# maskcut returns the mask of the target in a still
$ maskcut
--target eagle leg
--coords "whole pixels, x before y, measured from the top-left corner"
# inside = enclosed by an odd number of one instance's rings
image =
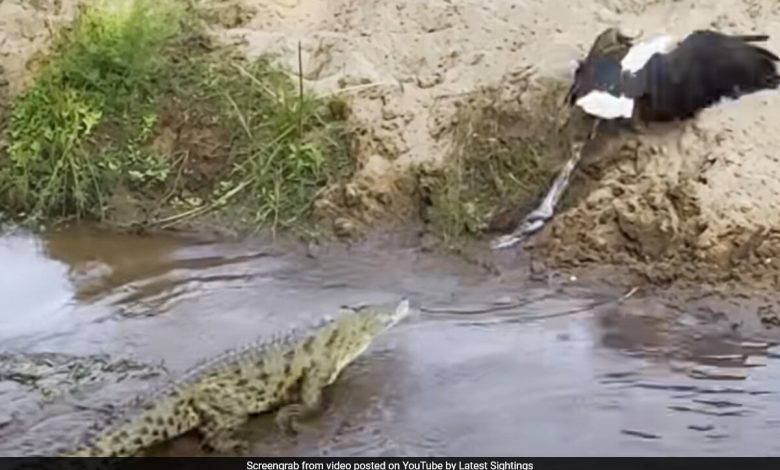
[[[594,139],[598,130],[599,126],[601,122],[601,119],[597,118],[594,121],[591,131],[589,132],[587,140],[589,141]]]
[[[648,128],[646,124],[641,118],[641,114],[637,108],[632,114],[630,118],[625,121],[625,127],[635,134],[640,134]]]

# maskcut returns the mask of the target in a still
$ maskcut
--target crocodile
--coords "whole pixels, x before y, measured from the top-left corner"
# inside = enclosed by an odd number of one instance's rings
[[[284,431],[295,435],[299,419],[310,417],[321,409],[323,390],[337,379],[342,370],[366,350],[377,336],[409,315],[409,299],[403,299],[393,308],[362,306],[341,308],[337,315],[327,316],[304,328],[295,328],[286,333],[254,342],[197,364],[181,377],[138,399],[129,411],[94,425],[76,445],[57,453],[61,456],[117,457],[142,455],[148,448],[192,431],[200,435],[200,445],[203,450],[222,454],[245,453],[249,443],[238,437],[238,429],[252,416],[276,412],[275,423]]]

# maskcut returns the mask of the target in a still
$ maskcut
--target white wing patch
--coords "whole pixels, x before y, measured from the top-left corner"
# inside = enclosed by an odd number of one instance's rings
[[[604,119],[613,119],[622,117],[628,119],[632,117],[634,109],[634,100],[623,96],[617,97],[606,92],[594,90],[577,100],[576,104],[589,114]]]
[[[621,67],[623,71],[627,71],[633,74],[642,68],[650,59],[656,53],[666,53],[670,51],[674,45],[674,41],[673,36],[665,35],[642,42],[633,46],[621,61]]]

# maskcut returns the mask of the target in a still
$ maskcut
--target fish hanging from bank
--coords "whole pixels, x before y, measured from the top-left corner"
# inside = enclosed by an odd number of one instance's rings
[[[623,119],[642,122],[682,120],[692,118],[701,110],[716,104],[724,99],[737,99],[744,95],[758,91],[778,88],[780,81],[776,66],[780,58],[772,52],[755,44],[769,40],[768,35],[729,35],[709,30],[696,30],[678,42],[672,35],[663,35],[638,43],[615,28],[609,28],[597,37],[587,57],[579,62],[567,99],[568,105],[579,107],[588,114],[601,120]]]

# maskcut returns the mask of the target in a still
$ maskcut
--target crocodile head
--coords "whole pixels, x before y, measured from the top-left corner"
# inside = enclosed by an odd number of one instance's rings
[[[343,368],[364,352],[378,335],[395,325],[410,314],[410,304],[408,299],[404,299],[394,307],[389,307],[364,305],[355,307],[343,307],[346,314],[335,321],[327,342],[331,345],[325,349],[331,356],[332,369],[328,383],[332,383]]]
[[[363,305],[352,308],[359,314],[368,315],[373,321],[367,323],[368,334],[374,336],[380,333],[384,330],[392,327],[410,314],[410,304],[409,300],[405,298],[393,308],[385,306],[377,306]]]

